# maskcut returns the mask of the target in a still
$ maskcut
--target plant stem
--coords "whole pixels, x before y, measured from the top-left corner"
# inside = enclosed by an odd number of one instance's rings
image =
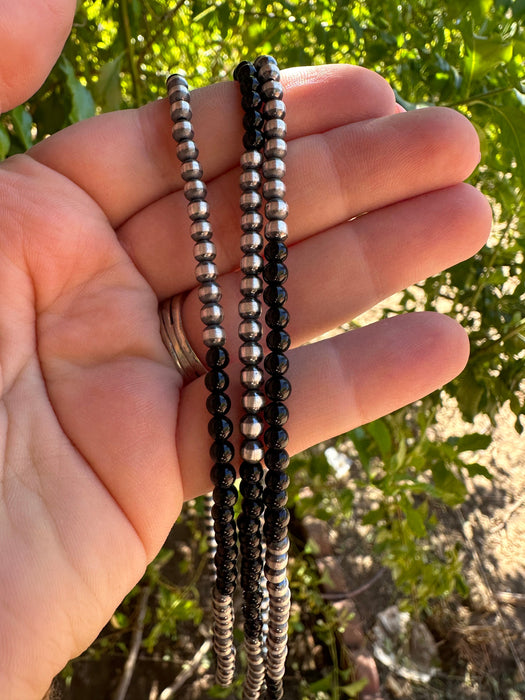
[[[119,7],[120,5],[121,24],[123,28],[128,60],[130,67],[130,71],[135,98],[136,106],[140,106],[142,103],[142,91],[140,83],[140,77],[135,59],[129,14],[128,0],[120,0]]]
[[[512,91],[514,88],[507,86],[470,96],[466,99],[460,100],[454,102],[446,103],[442,106],[449,107],[455,107],[463,105],[468,105],[474,102],[479,101],[484,101],[484,98]]]
[[[476,350],[472,353],[471,358],[476,358],[489,352],[494,348],[504,343],[519,334],[523,331],[525,331],[525,320],[524,320],[505,334],[497,339],[489,342],[483,345]]]
[[[125,700],[126,695],[129,688],[136,663],[143,636],[144,624],[150,592],[150,587],[146,586],[142,592],[139,603],[139,608],[136,622],[134,626],[130,652],[125,664],[123,674],[115,693],[113,700]]]

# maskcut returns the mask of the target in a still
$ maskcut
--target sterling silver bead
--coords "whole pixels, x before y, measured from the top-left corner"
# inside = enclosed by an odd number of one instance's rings
[[[286,115],[286,110],[285,103],[280,99],[272,99],[265,103],[263,109],[263,113],[266,118],[271,119],[277,118],[282,120]]]
[[[193,140],[186,140],[188,141],[183,141],[177,145],[177,150],[176,148],[177,156],[180,161],[184,162],[189,161],[195,161],[198,157],[199,152],[197,146]]]
[[[240,245],[241,249],[244,253],[248,253],[257,252],[261,250],[263,246],[263,238],[260,233],[253,231],[245,232],[241,237]]]
[[[287,131],[286,122],[281,119],[268,119],[264,125],[264,133],[267,138],[278,138],[285,139]]]
[[[245,298],[240,301],[238,307],[239,315],[244,319],[255,319],[259,317],[261,313],[261,303],[257,300],[253,298]]]
[[[177,100],[170,105],[170,109],[171,117],[174,122],[181,120],[191,120],[192,116],[192,112],[191,107],[189,101],[185,100]]]
[[[263,425],[261,420],[256,416],[252,414],[248,414],[243,417],[240,423],[240,430],[243,436],[247,438],[254,439],[258,438],[261,434],[263,430]]]
[[[263,284],[261,279],[256,275],[250,275],[244,277],[241,281],[241,293],[246,297],[252,297],[256,296],[262,292]]]
[[[258,170],[249,168],[242,172],[240,176],[240,186],[242,191],[250,190],[254,190],[259,187],[261,182],[261,178],[260,174]]]
[[[210,223],[206,220],[197,220],[192,223],[190,229],[191,236],[195,241],[199,241],[206,240],[210,239],[212,235],[212,227]]]
[[[286,222],[282,220],[277,219],[267,222],[265,229],[265,236],[269,239],[274,239],[284,241],[288,238],[288,228]]]
[[[220,286],[211,281],[209,282],[205,282],[201,284],[198,290],[198,295],[200,300],[203,304],[217,302],[221,300],[222,296],[222,292]]]
[[[191,100],[190,99],[190,93],[187,82],[186,84],[177,83],[173,81],[168,81],[168,94],[170,105],[182,100],[187,101]]]
[[[240,263],[241,271],[246,275],[252,275],[257,274],[261,272],[263,268],[263,260],[261,256],[257,254],[249,254],[242,257]]]
[[[260,207],[262,200],[260,195],[257,191],[250,190],[249,191],[243,192],[240,198],[240,204],[241,210],[246,212],[257,209]]]
[[[187,120],[183,119],[174,123],[172,127],[172,134],[173,138],[177,141],[192,140],[194,136],[194,131],[191,122]]]
[[[282,85],[279,81],[275,80],[269,80],[262,83],[260,91],[261,91],[261,94],[265,100],[280,100],[283,96],[283,89]]]
[[[192,180],[201,179],[203,175],[203,171],[198,160],[189,160],[181,164],[181,168],[180,170],[182,179],[186,181]]]
[[[286,173],[286,166],[285,161],[280,158],[272,158],[264,162],[262,169],[264,177],[268,180],[273,179],[283,179]]]
[[[217,325],[210,325],[205,328],[203,332],[203,340],[204,344],[208,347],[221,346],[225,343],[225,331],[221,326]]]
[[[187,207],[188,214],[191,220],[206,219],[209,217],[209,207],[208,203],[204,200],[197,200],[189,203]]]
[[[282,199],[272,199],[266,203],[265,208],[265,213],[267,218],[271,220],[284,220],[288,215],[288,206],[286,202]]]
[[[223,310],[220,304],[214,303],[213,302],[204,305],[201,309],[200,316],[203,323],[208,326],[220,324],[223,320]]]
[[[253,150],[249,151],[245,151],[241,156],[240,163],[243,170],[254,169],[259,168],[262,162],[262,154],[258,151]]]
[[[287,147],[285,139],[275,138],[271,138],[265,142],[264,151],[266,158],[270,159],[275,158],[283,159],[287,153]]]
[[[253,230],[257,231],[261,230],[263,223],[263,216],[258,212],[253,211],[245,213],[241,216],[241,229],[244,231],[248,231]]]
[[[216,280],[217,274],[217,269],[216,265],[212,262],[201,262],[196,266],[195,271],[195,275],[198,282],[202,283]]]
[[[264,455],[264,450],[262,445],[259,441],[255,440],[246,440],[241,446],[240,451],[241,457],[244,461],[252,463],[256,463],[261,461]]]
[[[248,365],[252,365],[257,364],[262,361],[263,355],[263,350],[261,345],[255,342],[244,342],[239,348],[239,358],[242,363]]]
[[[254,341],[259,339],[261,335],[261,325],[257,321],[251,320],[243,320],[239,325],[239,337],[244,341]]]
[[[264,377],[262,371],[257,367],[253,366],[249,367],[244,367],[241,372],[241,381],[244,387],[248,389],[257,389],[261,387],[264,381]]]
[[[260,66],[258,72],[258,76],[260,80],[264,81],[271,80],[280,81],[280,72],[276,64],[268,62]]]
[[[211,261],[215,259],[216,255],[216,248],[214,244],[211,240],[206,240],[195,243],[193,251],[194,257],[197,261],[201,262],[206,261]]]
[[[263,186],[263,195],[266,200],[269,200],[277,198],[283,199],[286,195],[286,187],[282,179],[275,178],[266,180]]]
[[[205,184],[202,180],[196,179],[185,182],[187,183],[184,186],[184,194],[186,198],[190,201],[202,199],[206,197],[207,193],[207,189]]]
[[[265,399],[264,394],[255,390],[251,390],[244,393],[242,397],[242,405],[245,410],[250,413],[257,413],[263,408],[265,403]]]

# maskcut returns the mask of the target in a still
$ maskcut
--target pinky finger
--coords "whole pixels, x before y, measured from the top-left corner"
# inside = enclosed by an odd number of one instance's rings
[[[468,357],[468,339],[461,327],[448,317],[433,313],[413,313],[384,320],[358,330],[294,350],[290,355],[290,379],[293,391],[287,402],[291,416],[287,427],[290,438],[288,451],[293,454],[382,416],[430,393],[452,379],[463,369]],[[190,435],[206,435],[208,416],[205,410],[206,389],[202,380],[197,380],[183,389],[178,426],[178,444],[185,498],[191,498],[208,490],[210,462],[205,442],[190,439]],[[241,391],[235,375],[239,370],[233,364],[230,370],[232,406],[239,406]],[[232,410],[232,419],[238,422],[239,414]]]

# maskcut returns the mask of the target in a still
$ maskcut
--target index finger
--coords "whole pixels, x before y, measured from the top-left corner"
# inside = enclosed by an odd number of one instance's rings
[[[145,207],[181,187],[178,162],[171,138],[171,123],[166,100],[161,100],[139,109],[110,113],[81,122],[45,140],[29,151],[29,155],[64,175],[81,187],[98,203],[115,228]],[[393,91],[379,75],[359,67],[344,65],[333,65],[284,70],[282,74],[287,110],[288,140],[314,133],[323,132],[345,124],[395,113],[395,100]],[[238,87],[232,82],[224,82],[194,91],[191,99],[195,139],[201,152],[199,157],[206,178],[213,178],[238,164],[242,149],[242,112]]]

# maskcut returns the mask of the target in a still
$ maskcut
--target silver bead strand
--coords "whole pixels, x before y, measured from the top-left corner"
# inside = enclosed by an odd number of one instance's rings
[[[221,325],[223,316],[221,304],[221,291],[217,281],[218,272],[214,261],[216,252],[212,239],[212,229],[209,221],[209,208],[206,199],[206,185],[202,180],[203,172],[198,160],[198,149],[193,139],[194,133],[191,121],[190,93],[188,84],[182,76],[174,74],[168,77],[167,85],[171,117],[173,121],[172,135],[177,143],[177,156],[181,162],[181,176],[184,181],[184,195],[188,201],[187,210],[191,222],[190,233],[194,242],[195,276],[199,286],[199,297],[202,303],[201,318],[203,325],[203,342],[209,349],[222,348],[225,342],[225,333]],[[223,686],[230,686],[234,678],[236,653],[233,641],[234,615],[232,594],[221,593],[217,586],[217,530],[214,526],[212,511],[214,500],[212,495],[207,495],[205,503],[208,550],[208,570],[213,579],[211,602],[213,617],[213,644],[217,661],[216,682]]]

